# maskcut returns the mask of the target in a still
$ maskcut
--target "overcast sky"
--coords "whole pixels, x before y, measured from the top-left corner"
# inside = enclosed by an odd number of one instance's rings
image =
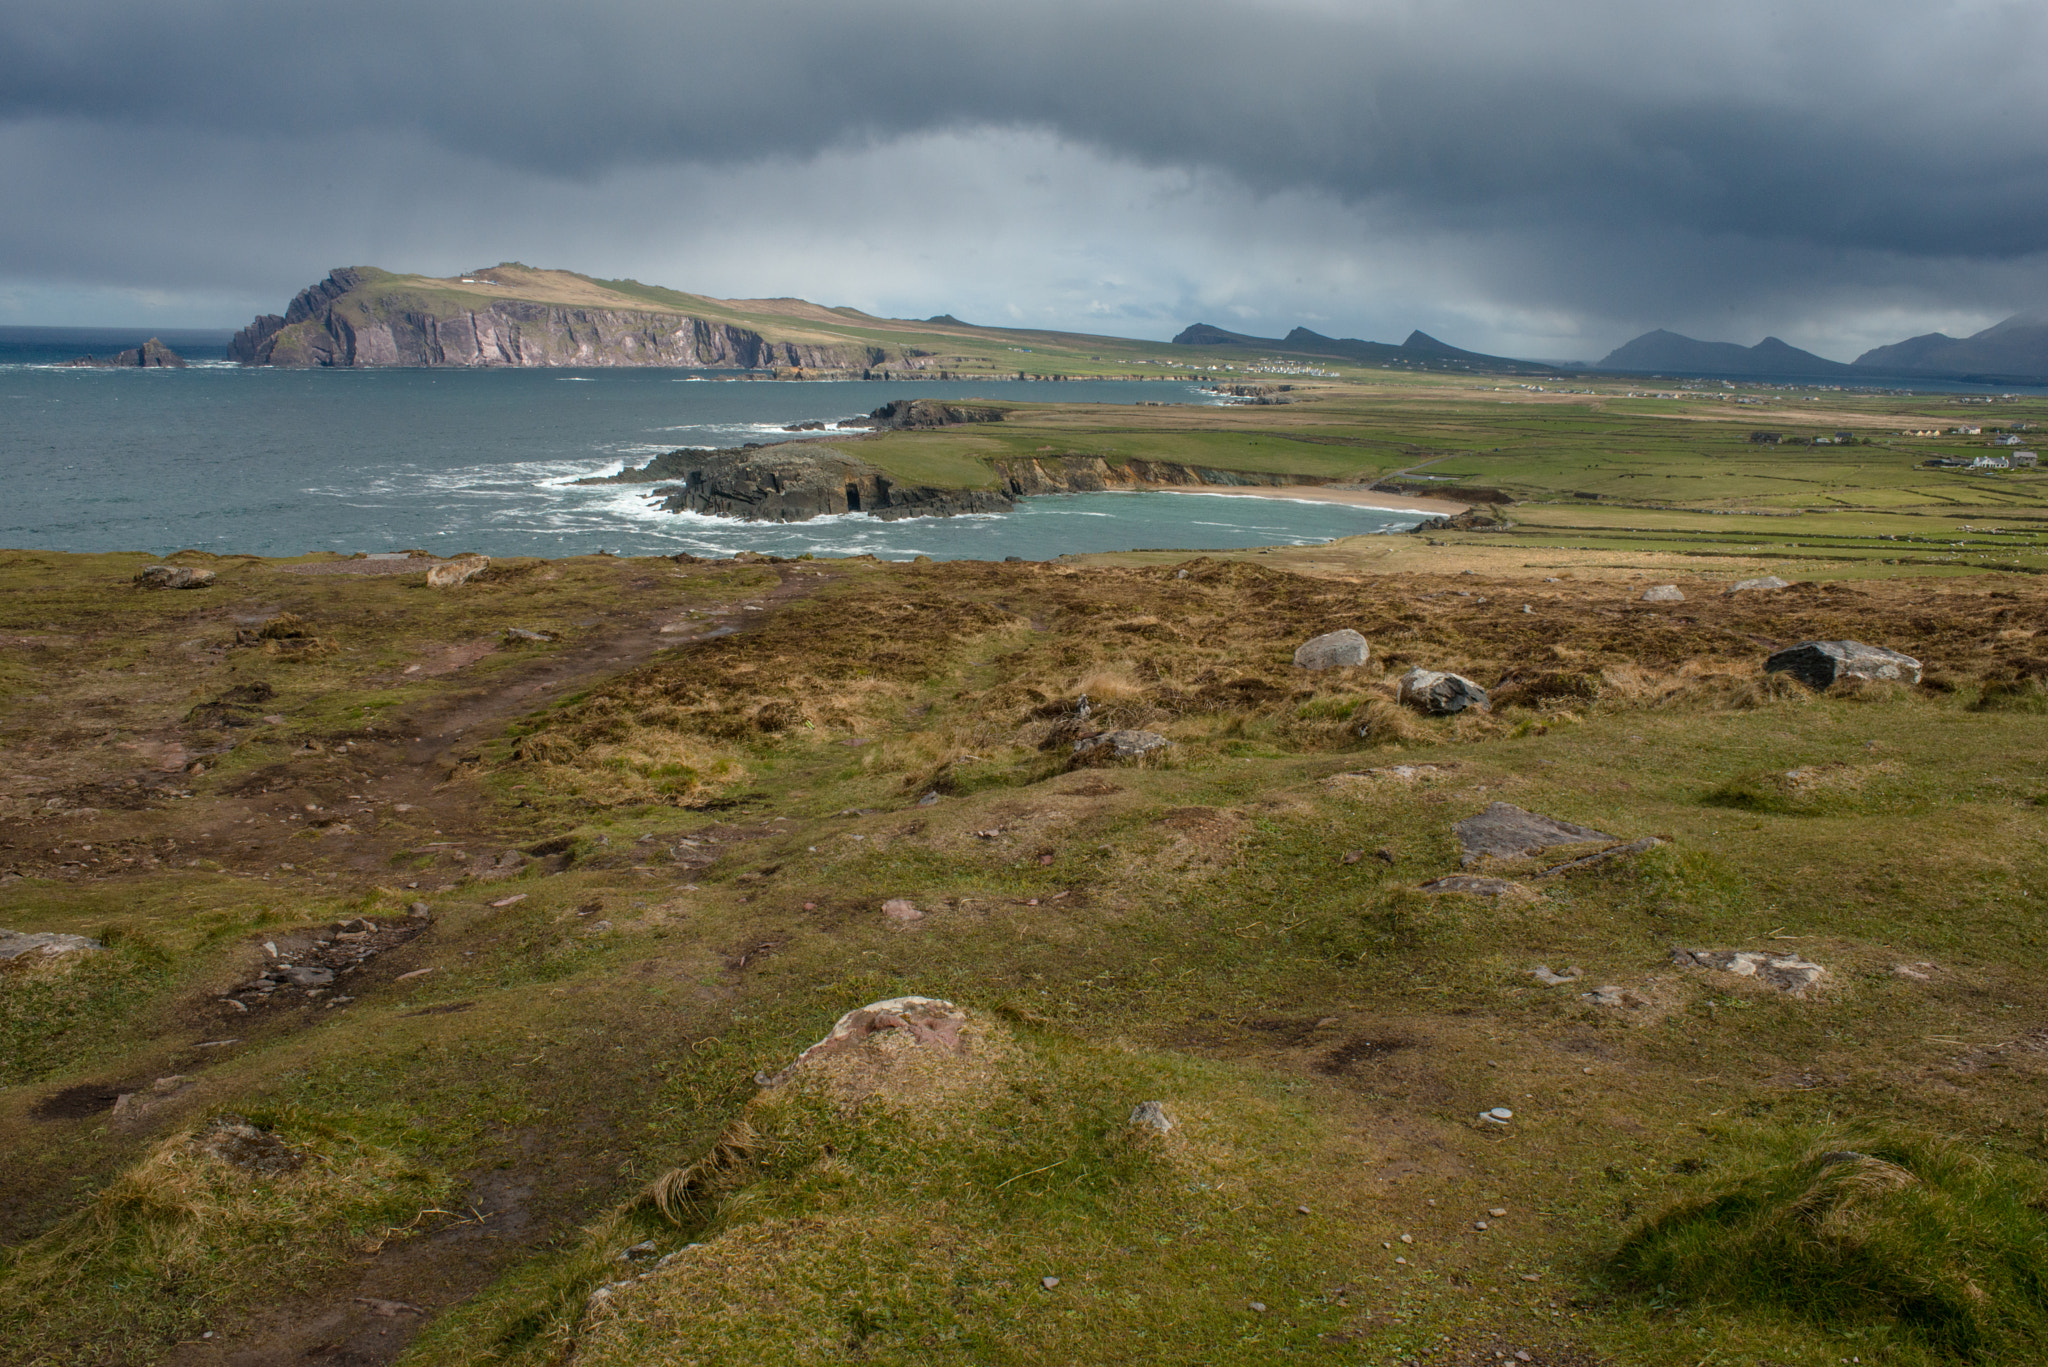
[[[1463,347],[1529,356],[1591,359],[1652,326],[1749,344],[1769,332],[1837,359],[1928,329],[1965,333],[2048,302],[2048,7],[2037,0],[1697,0],[1691,4],[1434,0],[900,0],[616,0],[362,0],[322,7],[293,0],[7,0],[0,26],[0,323],[236,326],[342,263],[442,274],[510,259],[725,296],[794,295],[871,312],[1166,338],[1193,321],[1275,335],[1295,326],[1395,342],[1416,326]]]

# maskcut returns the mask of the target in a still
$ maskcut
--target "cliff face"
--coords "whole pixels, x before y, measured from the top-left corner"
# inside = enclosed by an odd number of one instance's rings
[[[343,267],[295,297],[284,315],[262,315],[234,337],[229,354],[243,364],[300,367],[590,367],[644,365],[694,368],[791,369],[858,374],[890,360],[884,348],[774,342],[747,328],[673,312],[578,307],[513,299],[493,300],[478,308],[451,307],[444,298],[364,291],[369,273]]]

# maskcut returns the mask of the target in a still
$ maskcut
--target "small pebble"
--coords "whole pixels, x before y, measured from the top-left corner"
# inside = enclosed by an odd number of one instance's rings
[[[1051,1290],[1057,1288],[1060,1284],[1060,1278],[1053,1276],[1046,1276],[1041,1279],[1041,1283],[1044,1289]]]
[[[1486,1221],[1475,1221],[1474,1226],[1475,1230],[1484,1231],[1488,1229],[1488,1225]]]
[[[1504,1217],[1508,1212],[1506,1208],[1500,1207],[1495,1207],[1488,1210],[1489,1216],[1496,1218]]]
[[[1249,1307],[1254,1313],[1265,1314],[1268,1308],[1265,1303],[1257,1301],[1253,1301],[1249,1303]]]
[[[1404,1233],[1399,1236],[1399,1241],[1404,1244],[1411,1244],[1414,1242],[1412,1234]]]
[[[1298,1214],[1306,1216],[1310,1214],[1310,1208],[1305,1205],[1301,1205],[1296,1208]]]
[[[1407,1261],[1405,1257],[1398,1256],[1395,1260],[1397,1265],[1406,1265]]]
[[[1534,1282],[1539,1280],[1539,1274],[1532,1273],[1528,1274],[1522,1274],[1522,1280]]]

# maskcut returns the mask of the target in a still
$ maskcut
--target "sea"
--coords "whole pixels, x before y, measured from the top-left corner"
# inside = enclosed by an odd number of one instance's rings
[[[995,560],[1149,548],[1200,550],[1307,544],[1414,527],[1418,513],[1297,500],[1162,492],[1127,492],[1030,497],[1006,514],[882,521],[858,513],[792,524],[762,524],[657,510],[644,486],[578,486],[579,478],[615,473],[663,451],[830,437],[785,428],[858,416],[896,398],[1076,403],[1217,405],[1225,399],[1178,381],[793,382],[657,368],[289,370],[239,367],[226,359],[227,333],[159,332],[191,364],[181,370],[71,368],[65,361],[139,346],[147,332],[0,327],[0,547],[84,552],[200,550],[273,556],[408,550],[514,556],[770,553]]]

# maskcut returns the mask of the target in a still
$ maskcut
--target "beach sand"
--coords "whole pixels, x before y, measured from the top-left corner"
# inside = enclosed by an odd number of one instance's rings
[[[1358,489],[1305,485],[1244,487],[1151,485],[1146,487],[1161,492],[1202,495],[1242,496],[1345,504],[1362,507],[1434,515],[1454,515],[1466,511],[1469,505],[1451,500],[1397,495]]]

